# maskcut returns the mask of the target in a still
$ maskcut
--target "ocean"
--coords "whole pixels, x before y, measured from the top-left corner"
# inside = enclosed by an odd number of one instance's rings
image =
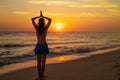
[[[47,38],[47,42],[49,46],[50,51],[50,55],[49,53],[48,57],[53,57],[63,55],[79,54],[81,54],[91,52],[93,51],[106,49],[111,48],[120,47],[120,33],[106,33],[100,32],[96,33],[90,32],[70,32],[68,33],[48,33]],[[29,61],[27,60],[32,60],[36,59],[33,51],[35,47],[37,41],[36,34],[32,32],[1,32],[0,35],[0,66],[22,62]]]

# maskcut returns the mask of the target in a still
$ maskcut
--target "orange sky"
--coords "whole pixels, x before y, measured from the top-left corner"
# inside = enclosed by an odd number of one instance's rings
[[[52,23],[50,28],[49,31],[54,32],[92,32],[115,32],[115,31],[119,32],[120,30],[120,1],[118,0],[99,0],[101,1],[95,0],[1,0],[0,5],[0,31],[34,31],[34,29],[31,22],[31,18],[35,16],[39,16],[39,11],[42,10],[44,15],[49,17],[52,18]],[[59,25],[60,29],[58,30],[57,26],[58,27]]]

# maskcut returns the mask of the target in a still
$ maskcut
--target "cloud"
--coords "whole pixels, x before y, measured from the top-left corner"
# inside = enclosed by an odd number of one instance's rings
[[[95,17],[93,18],[97,17],[95,18],[102,17],[112,17],[110,16],[112,15],[108,14],[103,13],[105,14],[97,13],[88,12],[86,13],[87,12],[82,12],[82,13],[70,15],[67,15],[67,17],[88,17],[86,18],[91,17]]]
[[[120,16],[120,10],[116,10],[110,9],[108,10],[107,10],[109,14],[114,15]]]
[[[120,12],[120,10],[116,10],[110,9],[106,11],[113,12]]]
[[[64,15],[60,13],[47,13],[47,15],[51,15],[55,16],[60,15]]]
[[[120,3],[120,0],[106,0],[112,3]]]
[[[45,4],[49,5],[52,4],[50,5],[55,4],[66,4],[75,3],[72,1],[65,1],[57,0],[59,1],[50,0],[46,1],[48,0],[41,1],[29,0],[31,1],[27,1],[27,3],[34,4]]]
[[[93,8],[116,8],[120,7],[120,5],[110,4],[100,4],[102,5],[99,4],[97,5],[82,5],[82,7]]]
[[[78,0],[80,1],[77,0],[77,2],[74,1],[74,3],[66,5],[68,6],[66,7],[73,8],[94,8],[92,9],[97,8],[99,9],[100,7],[101,9],[106,8],[120,8],[120,3],[114,4],[116,3],[112,3],[107,0]]]
[[[11,13],[15,14],[24,15],[29,14],[29,12],[23,11],[14,11]]]
[[[7,5],[0,5],[0,8],[7,7]]]
[[[75,8],[81,7],[79,5],[71,4],[66,7]]]

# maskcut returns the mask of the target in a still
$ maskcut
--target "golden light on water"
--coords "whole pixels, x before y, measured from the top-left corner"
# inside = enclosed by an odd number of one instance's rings
[[[58,59],[62,61],[66,59],[62,56]]]

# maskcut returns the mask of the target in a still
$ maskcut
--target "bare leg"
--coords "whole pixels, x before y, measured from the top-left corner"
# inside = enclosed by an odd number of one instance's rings
[[[41,77],[41,54],[38,53],[37,56],[37,67],[39,78]]]
[[[41,73],[42,77],[44,77],[44,73],[46,64],[46,58],[47,54],[41,54],[41,61],[42,63],[41,70],[42,68]]]

